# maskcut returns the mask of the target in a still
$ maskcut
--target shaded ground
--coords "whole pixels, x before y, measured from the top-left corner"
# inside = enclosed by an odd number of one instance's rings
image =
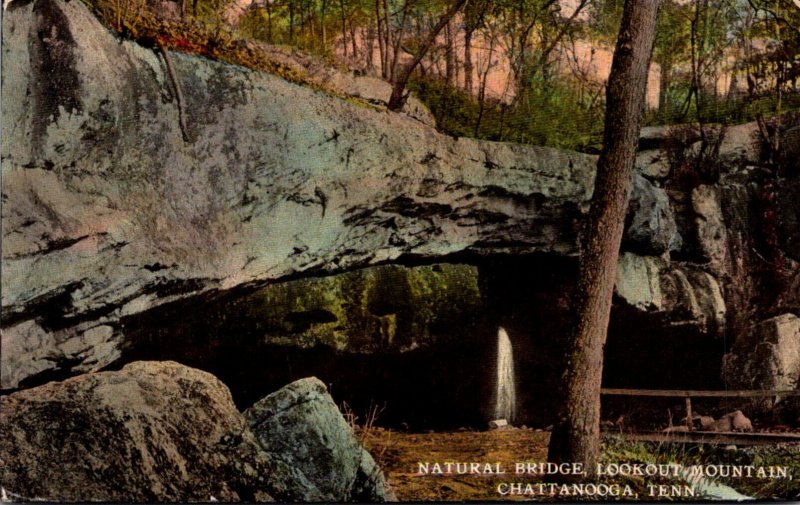
[[[373,429],[366,433],[361,431],[364,443],[384,471],[390,484],[401,501],[459,501],[463,500],[494,501],[502,498],[497,491],[497,484],[514,480],[513,475],[419,475],[419,462],[439,463],[452,462],[499,462],[506,471],[512,472],[514,463],[523,461],[540,462],[546,460],[549,433],[525,429],[514,429],[505,431],[438,433],[411,434],[379,429]]]

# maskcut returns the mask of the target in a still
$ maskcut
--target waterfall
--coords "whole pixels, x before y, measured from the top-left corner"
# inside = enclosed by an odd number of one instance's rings
[[[496,399],[494,415],[495,419],[505,419],[511,423],[515,417],[516,411],[516,402],[515,379],[513,356],[513,351],[510,339],[506,331],[501,326],[498,330],[497,365],[496,392]]]

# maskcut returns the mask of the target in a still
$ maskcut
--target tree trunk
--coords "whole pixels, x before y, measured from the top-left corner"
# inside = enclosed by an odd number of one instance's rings
[[[595,185],[580,263],[580,275],[573,300],[577,313],[563,379],[564,403],[551,438],[548,457],[551,461],[584,463],[587,475],[594,475],[599,455],[600,433],[600,394],[603,365],[603,351],[606,339],[620,247],[632,183],[632,174],[644,107],[649,64],[653,47],[658,10],[661,0],[626,0],[619,34],[608,84],[603,148],[598,161]]]
[[[445,35],[445,42],[447,47],[445,57],[445,77],[448,85],[453,86],[455,77],[454,48],[454,37],[452,31],[452,27],[450,22],[447,22],[444,29]]]
[[[373,26],[369,23],[366,33],[366,70],[368,75],[373,75],[374,71],[374,60],[373,62],[374,54],[375,30]]]
[[[383,79],[387,79],[386,58],[386,50],[383,32],[381,9],[381,4],[380,0],[375,0],[375,11],[376,19],[377,35],[379,50],[381,76]]]
[[[321,23],[322,49],[323,51],[327,51],[327,33],[326,26],[325,21],[326,23],[327,5],[327,0],[322,0],[321,7],[321,14],[320,12],[321,19]]]
[[[359,54],[357,42],[357,29],[355,25],[353,17],[356,17],[352,15],[349,21],[350,32],[351,48],[351,53],[354,60],[358,58]]]
[[[661,65],[659,92],[659,109],[666,118],[669,113],[669,87],[671,83],[672,73],[672,65],[671,61],[665,60]]]
[[[340,0],[341,22],[342,41],[343,51],[343,55],[346,60],[348,53],[347,41],[346,20],[346,14],[345,9],[344,0]]]
[[[474,128],[474,136],[478,137],[484,113],[485,113],[486,97],[486,91],[488,75],[492,67],[492,60],[495,43],[495,37],[491,36],[488,55],[486,66],[481,76],[478,97],[479,107],[479,111]],[[500,134],[502,137],[502,125],[503,117],[501,114]]]
[[[408,64],[404,65],[393,81],[393,87],[391,96],[388,105],[389,110],[396,111],[402,108],[406,99],[404,93],[406,85],[412,73],[428,51],[434,44],[438,35],[445,25],[450,21],[466,2],[466,0],[454,0],[447,11],[442,15],[437,23],[431,31],[427,39],[416,55]]]
[[[294,17],[295,13],[294,8],[294,3],[289,1],[289,44],[293,44],[294,34]]]
[[[384,32],[385,60],[383,64],[386,71],[386,77],[390,80],[394,78],[391,73],[390,58],[390,52],[392,44],[392,28],[387,0],[382,0],[383,18]]]
[[[466,29],[464,36],[464,90],[471,95],[473,91],[473,66],[471,50],[472,50],[472,40],[473,30]]]
[[[272,14],[271,2],[265,2],[267,14],[267,42],[271,44],[273,43]]]

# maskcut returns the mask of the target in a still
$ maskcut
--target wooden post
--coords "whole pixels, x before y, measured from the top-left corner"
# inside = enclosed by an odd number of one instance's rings
[[[689,396],[686,396],[685,401],[687,418],[686,419],[686,423],[689,432],[693,431],[693,416],[692,412],[691,399]]]

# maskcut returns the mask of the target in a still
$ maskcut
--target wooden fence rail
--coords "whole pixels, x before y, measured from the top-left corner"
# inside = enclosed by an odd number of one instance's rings
[[[683,398],[688,397],[755,397],[790,396],[800,396],[800,390],[730,390],[724,391],[702,390],[663,390],[602,388],[600,394],[607,395],[642,396],[661,397],[679,397]]]
[[[601,388],[601,395],[641,396],[685,398],[686,418],[686,425],[689,432],[693,431],[693,420],[691,398],[710,397],[718,398],[745,397],[765,397],[788,396],[800,396],[800,390],[728,390],[724,391],[704,390],[662,390]]]

